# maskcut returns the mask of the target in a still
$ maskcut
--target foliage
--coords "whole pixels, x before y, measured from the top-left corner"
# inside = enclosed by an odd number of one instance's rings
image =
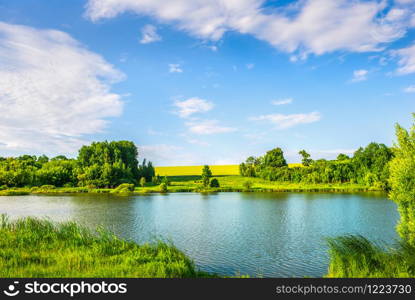
[[[390,198],[396,202],[400,216],[400,221],[397,228],[398,232],[402,238],[415,247],[415,123],[412,127],[409,131],[398,125],[396,127],[397,144],[395,145],[394,150],[395,157],[390,163],[390,183],[391,187]]]
[[[144,187],[146,183],[146,178],[145,177],[141,177],[140,182],[141,187]]]
[[[135,183],[139,177],[138,163],[137,159],[138,151],[134,143],[128,141],[106,142],[95,142],[88,146],[84,146],[79,150],[78,161],[80,170],[77,177],[81,186],[87,186],[91,183],[97,187],[113,187],[123,183]]]
[[[243,186],[245,189],[250,190],[252,187],[252,181],[246,180],[248,181],[244,181]]]
[[[300,150],[302,151],[299,151],[299,153],[302,157],[302,164],[305,166],[309,166],[311,165],[313,161],[310,157],[312,156],[304,150]]]
[[[121,184],[111,192],[118,193],[128,193],[133,192],[135,188],[134,185],[135,184],[131,184],[123,183],[125,184]]]
[[[356,183],[381,189],[388,189],[389,168],[388,163],[392,159],[393,154],[391,149],[382,144],[371,143],[367,147],[358,149],[352,158],[342,154],[339,155],[337,160],[328,160],[322,159],[316,160],[312,160],[309,154],[304,149],[298,153],[303,156],[303,164],[300,166],[287,166],[282,150],[278,148],[267,152],[265,156],[257,158],[249,157],[244,163],[240,164],[240,175],[247,177],[258,177],[272,181],[287,182],[309,184]]]
[[[111,233],[101,229],[96,232],[91,231],[72,222],[56,224],[42,219],[26,218],[11,222],[3,215],[0,221],[0,266],[0,277],[4,278],[29,277],[55,277],[82,277],[99,278],[122,277],[136,277],[176,278],[213,276],[206,273],[200,272],[196,269],[192,261],[184,254],[172,245],[160,241],[155,243],[139,245],[133,242],[121,239]]]
[[[159,187],[161,193],[167,193],[168,191],[168,185],[164,182],[162,182]]]
[[[140,166],[139,164],[138,171],[140,179],[143,178],[144,178],[146,182],[150,182],[155,175],[155,170],[151,162],[147,162],[145,158]]]
[[[136,147],[132,142],[126,141],[105,142],[93,142],[90,146],[83,146],[79,151],[78,159],[69,159],[62,155],[57,156],[50,159],[44,155],[38,157],[29,155],[24,155],[17,157],[4,158],[0,159],[0,186],[15,187],[53,185],[57,187],[72,187],[79,186],[91,188],[111,188],[123,183],[136,184],[140,178],[144,177],[148,183],[155,175],[155,171],[152,163],[145,160],[140,166],[137,159],[138,151]]]
[[[209,182],[211,177],[212,177],[212,173],[208,165],[205,165],[202,170],[202,176],[201,174],[202,180],[203,185],[205,188],[209,186]]]
[[[210,180],[210,182],[209,186],[212,188],[219,188],[220,186],[218,179],[214,178]]]

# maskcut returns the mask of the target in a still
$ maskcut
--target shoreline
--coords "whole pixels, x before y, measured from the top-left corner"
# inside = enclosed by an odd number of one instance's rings
[[[213,188],[205,189],[197,187],[189,187],[185,188],[180,186],[169,186],[167,192],[161,192],[158,188],[158,186],[152,187],[144,187],[135,188],[135,190],[127,193],[123,192],[123,193],[116,192],[116,189],[100,188],[102,189],[92,189],[80,187],[76,187],[70,188],[60,187],[43,189],[42,187],[22,188],[13,188],[0,191],[0,196],[12,196],[35,195],[59,195],[82,194],[89,194],[100,195],[104,194],[132,196],[136,195],[157,194],[182,193],[226,193],[230,192],[249,193],[345,193],[368,192],[373,192],[386,193],[386,191],[375,187],[371,187],[345,184],[343,185],[308,185],[304,186],[298,185],[283,185],[273,188],[260,188],[262,187],[246,189],[238,187],[232,188],[233,187]]]

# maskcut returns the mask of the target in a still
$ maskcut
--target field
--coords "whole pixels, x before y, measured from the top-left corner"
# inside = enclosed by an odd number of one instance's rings
[[[157,167],[155,169],[157,175],[164,176],[184,176],[201,175],[203,166],[179,166]],[[235,175],[239,175],[239,165],[209,165],[210,168],[214,176]],[[303,165],[299,163],[289,164],[289,167],[300,167]]]
[[[156,167],[155,170],[156,174],[163,176],[184,176],[201,175],[203,166],[170,166],[168,167]],[[217,176],[228,175],[239,175],[239,165],[213,165],[209,166],[213,174]]]
[[[74,223],[52,223],[48,221],[30,218],[21,219],[13,222],[9,221],[6,216],[2,215],[0,221],[0,277],[4,278],[15,277],[87,277],[99,278],[122,277],[157,278],[184,278],[213,276],[206,273],[198,271],[191,260],[184,254],[173,246],[162,242],[140,245],[133,242],[120,239],[108,232],[101,230],[97,232],[93,232]]]

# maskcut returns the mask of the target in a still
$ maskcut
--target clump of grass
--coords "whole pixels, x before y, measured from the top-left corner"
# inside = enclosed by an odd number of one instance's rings
[[[415,247],[412,246],[402,241],[398,243],[393,247],[387,248],[372,242],[361,236],[343,236],[329,239],[328,238],[330,263],[327,277],[356,278],[390,278],[415,277]]]
[[[134,184],[130,184],[124,183],[125,184],[121,184],[116,188],[111,191],[111,193],[121,194],[124,195],[131,195],[135,188]]]
[[[55,223],[45,220],[30,218],[19,219],[12,222],[3,214],[0,219],[0,277],[95,277],[99,278],[110,277],[169,278],[200,277],[213,276],[206,273],[198,271],[191,260],[171,244],[161,242],[139,245],[131,241],[121,239],[105,230],[100,230],[93,232],[73,222]]]
[[[11,189],[9,190],[1,190],[0,192],[0,196],[16,196],[25,195],[29,195],[30,193],[29,191],[21,190],[15,190]]]

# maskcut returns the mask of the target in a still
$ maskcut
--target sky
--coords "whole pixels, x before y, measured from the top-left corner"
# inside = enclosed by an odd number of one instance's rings
[[[415,105],[415,0],[354,0],[301,0],[297,1],[231,0],[47,0],[0,0],[0,156],[15,156],[27,153],[52,156],[60,154],[75,158],[79,148],[94,141],[113,140],[131,140],[138,146],[140,159],[146,158],[161,166],[239,163],[251,155],[258,156],[275,147],[283,149],[288,162],[300,162],[298,151],[304,149],[315,158],[333,159],[340,153],[351,154],[360,147],[375,142],[393,145],[395,123],[410,127]]]

